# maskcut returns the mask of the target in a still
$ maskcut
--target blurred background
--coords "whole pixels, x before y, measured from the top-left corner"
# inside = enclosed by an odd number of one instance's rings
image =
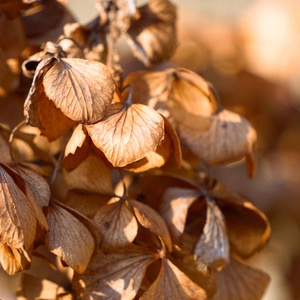
[[[264,250],[250,261],[271,275],[271,283],[263,300],[300,300],[300,119],[300,0],[175,0],[178,7],[178,22],[179,44],[171,61],[155,68],[163,68],[167,65],[176,65],[190,69],[201,75],[215,86],[220,96],[222,105],[245,116],[254,126],[258,133],[257,155],[258,163],[258,172],[253,180],[247,178],[244,164],[238,163],[213,169],[213,174],[230,188],[245,195],[253,201],[257,207],[266,213],[271,223],[272,231],[270,242]],[[59,16],[50,15],[57,18],[55,25],[49,26],[48,39],[58,36],[60,32],[57,25],[75,20],[85,24],[98,14],[94,7],[94,0],[60,0],[65,3],[70,11],[65,11]],[[22,99],[14,95],[21,107],[11,107],[14,114],[13,119],[7,112],[12,102],[12,98],[0,97],[0,120],[13,128],[23,117]],[[124,41],[120,40],[118,44],[121,55],[121,64],[125,73],[144,68],[131,54]],[[0,298],[4,300],[15,299],[10,293],[16,288],[19,276],[11,277],[1,273]],[[41,37],[28,35],[27,38],[34,43],[40,43]],[[138,1],[142,4],[148,1]]]

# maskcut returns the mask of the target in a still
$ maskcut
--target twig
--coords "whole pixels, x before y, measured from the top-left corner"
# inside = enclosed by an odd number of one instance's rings
[[[15,162],[12,149],[12,142],[15,134],[21,127],[25,125],[25,120],[22,121],[17,125],[15,127],[12,131],[9,138],[9,145],[10,155],[13,162]]]

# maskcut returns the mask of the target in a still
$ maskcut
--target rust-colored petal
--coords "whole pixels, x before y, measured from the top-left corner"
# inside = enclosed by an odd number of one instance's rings
[[[94,252],[96,243],[93,236],[85,225],[68,211],[55,203],[48,207],[47,218],[49,226],[49,231],[46,235],[45,239],[45,243],[48,249],[63,260],[67,264],[77,272],[80,273],[84,272]]]
[[[132,212],[127,206],[125,201],[121,200],[117,200],[116,202],[111,202],[101,207],[100,208],[93,219],[96,226],[102,234],[102,240],[101,247],[104,251],[115,248],[119,247],[123,247],[128,245],[133,242],[137,234],[138,230],[138,224]]]
[[[139,223],[146,228],[147,228],[153,233],[160,237],[168,248],[169,252],[172,252],[172,243],[169,231],[163,218],[153,209],[147,205],[144,204],[135,200],[130,199],[128,201],[133,208],[136,217]]]
[[[178,300],[188,300],[192,299],[203,300],[208,299],[205,290],[200,287],[193,282],[168,259],[163,259],[161,269],[159,274],[157,278],[147,291],[142,295],[141,300],[154,300],[152,299],[161,300],[167,299]]]
[[[43,84],[45,88],[45,93],[64,114],[71,119],[77,122],[88,124],[95,123],[102,119],[113,98],[114,88],[114,80],[108,68],[102,63],[94,61],[90,61],[74,58],[62,58],[46,73],[43,79]]]
[[[155,151],[157,147],[164,137],[164,121],[161,115],[149,107],[141,104],[125,105],[119,103],[111,105],[104,118],[100,122],[86,127],[93,142],[105,155],[108,160],[116,167],[122,167],[128,164],[139,160],[145,157],[148,152]]]
[[[75,274],[73,281],[73,288],[77,296],[84,299],[95,298],[111,300],[109,299],[133,299],[138,291],[147,268],[151,263],[157,259],[157,255],[144,249],[135,248],[130,251],[126,251],[107,255],[104,255],[98,250],[95,254],[85,273],[80,275]]]
[[[221,271],[216,274],[217,282],[217,289],[216,293],[212,299],[215,300],[258,300],[262,299],[262,297],[270,281],[270,276],[258,269],[249,266],[242,263],[235,259],[231,258],[231,262]]]

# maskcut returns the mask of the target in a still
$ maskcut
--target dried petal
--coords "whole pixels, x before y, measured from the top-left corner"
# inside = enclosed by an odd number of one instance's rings
[[[1,244],[0,242],[0,264],[5,272],[9,274],[9,275],[13,275],[18,272],[29,268],[31,260],[28,253],[26,252],[24,248],[20,248],[18,249],[7,246],[9,245]]]
[[[168,96],[167,107],[171,114],[171,116],[181,124],[198,130],[207,130],[210,126],[212,121],[209,117],[217,110],[217,104],[210,87],[209,83],[197,74],[191,71],[181,68],[174,73],[172,82]]]
[[[86,139],[86,135],[84,131],[83,126],[84,125],[80,124],[74,129],[73,133],[66,146],[65,152],[65,156],[67,156],[70,154],[75,154],[77,148],[81,148],[83,144]]]
[[[132,100],[134,103],[138,103],[150,106],[152,108],[158,110],[157,104],[161,101],[166,102],[166,94],[168,85],[168,81],[171,76],[170,76],[174,70],[169,70],[156,72],[150,71],[138,71],[130,73],[124,81],[123,86],[132,85]],[[125,89],[122,95],[123,100],[128,98],[129,89]]]
[[[219,183],[218,183],[210,193],[215,199],[225,218],[228,235],[232,250],[236,252],[241,258],[247,258],[251,256],[265,245],[269,238],[270,234],[270,225],[266,216],[248,200],[241,196],[229,190]]]
[[[95,250],[95,241],[92,235],[86,226],[65,209],[53,202],[53,205],[48,207],[47,218],[49,226],[49,231],[46,235],[45,239],[45,243],[48,249],[63,260],[67,264],[77,272],[80,273],[84,272]]]
[[[155,281],[146,292],[142,295],[141,300],[154,300],[152,299],[161,300],[165,299],[180,300],[188,300],[193,299],[202,300],[207,299],[206,292],[200,287],[193,282],[168,259],[163,259],[161,269],[159,275]]]
[[[194,252],[197,256],[198,266],[201,269],[207,271],[207,267],[215,269],[222,267],[229,262],[229,244],[225,224],[224,218],[220,210],[213,199],[206,198],[207,209],[205,226],[204,226],[202,234],[195,248]]]
[[[217,165],[221,163],[226,163],[242,159],[244,156],[253,151],[253,146],[256,140],[256,133],[255,131],[248,121],[239,115],[226,110],[223,110],[217,114],[212,116],[212,122],[210,128],[205,131],[197,130],[179,123],[178,127],[179,137],[203,162],[209,165]]]
[[[89,61],[73,58],[62,58],[46,73],[43,80],[43,84],[45,88],[45,93],[64,114],[71,119],[78,122],[88,124],[97,122],[102,119],[107,108],[110,104],[113,98],[114,88],[114,81],[108,68],[99,62],[93,61]]]
[[[69,189],[80,189],[85,190],[91,192],[102,194],[113,194],[112,182],[111,182],[109,169],[106,166],[100,159],[93,155],[89,155],[77,168],[69,172],[65,171],[63,172],[64,178]]]
[[[64,288],[53,282],[48,280],[39,278],[28,274],[24,274],[19,288],[17,292],[17,300],[30,299],[36,299],[51,300],[55,299],[64,300],[71,300],[73,299],[70,293],[65,290]]]
[[[33,242],[36,234],[37,222],[35,212],[30,201],[29,201],[25,193],[25,185],[23,181],[24,189],[24,190],[21,190],[7,171],[8,169],[1,164],[0,169],[0,242],[9,245],[10,247],[19,248],[23,247],[27,250]],[[22,181],[21,177],[17,178]],[[16,177],[20,175],[14,174]],[[10,173],[14,171],[11,170]]]
[[[101,248],[105,251],[113,248],[122,247],[129,245],[135,238],[137,234],[138,230],[138,225],[136,220],[131,210],[127,207],[126,202],[121,200],[104,205],[100,208],[94,218],[94,222],[96,226],[102,234],[102,241]]]
[[[136,162],[134,162],[126,166],[125,169],[129,171],[137,173],[142,172],[144,172],[154,168],[158,168],[164,165],[168,159],[171,153],[171,141],[167,134],[166,136],[165,134],[165,138],[157,148],[155,152],[151,152],[147,153],[145,157],[142,159]]]
[[[147,66],[170,58],[177,44],[175,21],[176,23],[176,6],[171,2],[167,0],[151,0],[150,2],[138,9],[139,15],[137,19],[133,20],[127,32],[128,34],[128,41],[134,52],[134,55],[139,59]]]
[[[53,141],[57,139],[64,134],[71,130],[76,124],[75,122],[63,114],[61,110],[58,109],[52,101],[48,98],[44,92],[44,88],[40,87],[37,107],[37,111],[39,122],[39,128],[41,131],[41,135],[47,137],[48,141]]]
[[[135,200],[130,199],[128,201],[133,208],[134,210],[135,215],[139,223],[146,228],[147,228],[153,233],[160,237],[168,248],[169,252],[172,252],[172,243],[169,231],[164,220],[155,210],[148,206],[142,203]]]
[[[172,187],[174,188],[168,188],[165,192],[162,201],[160,209],[160,213],[163,217],[167,224],[171,234],[176,241],[184,231],[188,210],[191,205],[200,197],[200,193],[196,190],[180,188]]]
[[[111,197],[111,196],[102,195],[97,193],[91,193],[86,191],[74,189],[70,190],[68,193],[64,203],[68,206],[78,211],[82,214],[91,219],[93,218],[101,206],[105,205]]]
[[[112,105],[108,110],[104,118],[99,122],[95,124],[87,126],[89,134],[93,142],[105,155],[110,162],[116,167],[122,167],[128,164],[139,160],[145,157],[148,152],[155,151],[157,147],[164,137],[164,120],[158,113],[149,107],[140,104],[126,105],[117,103]]]
[[[126,252],[103,255],[100,251],[96,252],[88,268],[84,274],[80,275],[75,274],[73,281],[73,287],[78,297],[85,299],[93,298],[110,299],[120,299],[125,300],[134,298],[138,291],[145,273],[146,269],[151,263],[157,259],[157,255],[144,249],[134,249]]]
[[[270,281],[270,276],[258,269],[255,269],[242,263],[235,259],[231,258],[231,262],[221,271],[217,273],[217,291],[212,300],[258,300],[262,299],[262,297]]]
[[[31,170],[29,165],[23,164],[18,164],[15,169],[19,173],[34,195],[35,198],[40,207],[47,206],[49,202],[51,193],[50,188],[48,183],[43,177],[39,175],[35,172]]]

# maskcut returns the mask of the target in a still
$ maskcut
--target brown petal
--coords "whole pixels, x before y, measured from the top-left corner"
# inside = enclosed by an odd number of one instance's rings
[[[132,100],[134,103],[138,103],[150,106],[152,108],[157,110],[156,104],[160,101],[166,101],[166,94],[168,85],[168,81],[171,75],[174,70],[168,70],[164,71],[155,72],[151,71],[138,71],[130,73],[124,81],[123,86],[132,85]],[[130,87],[122,92],[122,97],[124,100],[128,98]]]
[[[221,271],[217,273],[217,291],[212,300],[260,300],[262,297],[270,281],[270,276],[258,269],[255,269],[242,263],[235,259],[231,258],[231,262]]]
[[[13,275],[18,272],[29,268],[31,260],[28,253],[26,252],[24,248],[20,248],[18,249],[7,246],[9,245],[1,244],[0,242],[0,264],[5,272],[9,274],[9,275]]]
[[[89,61],[73,58],[61,58],[45,75],[43,81],[46,94],[54,103],[66,116],[75,121],[88,124],[97,122],[102,119],[107,108],[110,104],[112,100],[114,91],[114,81],[108,68],[104,65],[95,61]]]
[[[163,259],[161,269],[158,277],[146,292],[142,295],[141,300],[151,300],[155,299],[158,300],[168,299],[177,300],[188,300],[193,299],[202,300],[207,299],[206,292],[200,287],[193,282],[182,272],[168,259]]]
[[[235,113],[225,110],[223,110],[217,114],[212,116],[212,122],[210,128],[205,131],[197,130],[179,123],[178,128],[180,139],[205,163],[209,165],[217,165],[221,163],[226,163],[242,159],[244,156],[253,151],[253,146],[256,140],[256,132],[247,120]]]
[[[116,167],[122,167],[128,164],[141,159],[145,157],[148,152],[155,151],[158,145],[164,139],[164,122],[162,117],[154,110],[147,106],[139,104],[127,105],[117,104],[113,104],[108,110],[105,117],[101,121],[96,124],[87,126],[89,134],[93,142],[105,155],[110,162]]]
[[[73,132],[73,133],[66,146],[65,152],[65,156],[67,156],[70,154],[74,154],[78,148],[82,147],[83,144],[86,139],[86,135],[84,131],[83,126],[84,125],[80,124],[79,123]]]
[[[25,194],[17,185],[12,178],[6,171],[1,164],[0,169],[0,242],[9,245],[10,247],[19,248],[23,247],[27,250],[33,242],[36,234],[37,222],[35,216],[35,212],[30,201],[28,199]]]
[[[43,89],[42,80],[43,82],[43,77],[48,70],[52,67],[55,62],[55,60],[51,58],[49,58],[41,61],[38,65],[36,69],[35,73],[30,90],[26,99],[24,103],[24,114],[26,118],[26,122],[32,126],[39,127],[41,127],[38,110],[38,101],[40,97],[44,97],[43,94],[44,94]]]
[[[153,0],[138,9],[139,17],[131,22],[131,25],[127,32],[129,45],[133,48],[134,54],[140,60],[147,66],[170,58],[177,44],[175,21],[176,23],[176,6],[171,2],[167,0]]]
[[[30,169],[30,166],[25,164],[19,164],[15,169],[21,176],[30,189],[33,193],[36,200],[40,207],[44,207],[48,206],[51,194],[49,185],[47,181],[41,176],[37,174],[37,173]]]
[[[207,130],[210,126],[212,121],[209,117],[217,110],[217,104],[210,88],[209,83],[196,73],[185,69],[178,69],[174,75],[168,96],[167,107],[173,118],[183,125],[200,130]]]
[[[195,248],[194,253],[196,254],[198,263],[198,267],[203,270],[207,271],[207,267],[215,269],[225,266],[229,261],[229,244],[225,225],[225,221],[221,211],[220,210],[213,199],[209,198],[206,198],[207,211],[206,216],[206,221],[203,230],[203,232]]]
[[[64,134],[71,130],[76,124],[75,122],[63,114],[61,110],[58,109],[52,101],[48,98],[44,92],[44,88],[42,85],[39,90],[38,102],[37,107],[37,111],[39,122],[39,128],[41,131],[41,135],[47,137],[48,141],[53,141],[57,139]]]
[[[70,293],[65,290],[64,288],[53,282],[48,280],[39,278],[28,274],[24,274],[21,282],[17,292],[17,300],[30,299],[36,299],[51,300],[55,299],[64,300],[72,300],[73,298]]]
[[[168,188],[165,192],[162,201],[160,209],[160,213],[166,222],[173,238],[177,240],[184,231],[188,210],[191,205],[199,198],[200,194],[198,191],[189,189],[179,188],[174,187],[172,188]]]
[[[68,206],[78,211],[82,214],[91,219],[93,218],[101,206],[105,205],[111,197],[112,196],[108,196],[96,193],[91,193],[86,191],[75,189],[71,189],[73,190],[69,190],[66,198],[64,203]]]
[[[102,241],[101,248],[105,251],[110,249],[119,247],[123,247],[130,244],[135,238],[137,234],[138,230],[138,225],[136,220],[133,214],[126,204],[123,200],[117,200],[117,201],[105,205],[100,208],[93,219],[96,226],[102,234]]]
[[[169,121],[164,117],[163,116],[165,123],[165,129],[167,134],[170,138],[172,142],[174,154],[174,157],[177,168],[180,168],[181,166],[182,159],[182,155],[180,143],[179,139],[175,130]]]
[[[126,166],[125,169],[132,172],[138,173],[147,171],[154,168],[158,168],[164,165],[168,159],[171,153],[171,141],[167,134],[166,136],[165,134],[165,138],[157,148],[155,152],[151,152],[147,153],[145,157],[142,159],[136,162],[134,162]]]
[[[86,226],[65,209],[55,203],[48,208],[47,219],[49,226],[49,231],[46,235],[45,239],[45,243],[48,249],[63,260],[67,264],[77,272],[80,273],[84,272],[95,250],[95,241],[92,235]]]
[[[0,162],[6,164],[11,162],[11,156],[8,142],[8,138],[5,137],[4,132],[2,132],[2,128],[0,126]]]
[[[73,281],[73,288],[75,291],[77,296],[84,299],[95,298],[93,297],[104,299],[133,299],[138,291],[145,273],[146,269],[151,263],[157,259],[157,255],[142,249],[137,248],[126,252],[103,255],[100,251],[96,252],[88,268],[84,274],[80,275],[75,274]]]
[[[146,228],[147,228],[153,233],[160,237],[163,241],[167,247],[169,252],[172,252],[172,243],[169,231],[163,218],[153,209],[147,205],[144,204],[135,200],[130,199],[128,201],[133,208],[134,210],[135,215],[139,223]]]
[[[231,249],[235,251],[241,258],[247,258],[251,256],[265,245],[269,238],[271,229],[269,222],[266,216],[248,200],[233,192],[232,192],[218,182],[211,194],[215,199],[225,218],[228,236],[231,245]]]
[[[63,171],[64,178],[69,189],[80,189],[85,190],[91,192],[102,194],[113,194],[112,182],[111,182],[109,169],[106,166],[100,159],[93,155],[89,155],[78,167],[73,170],[69,172]]]

